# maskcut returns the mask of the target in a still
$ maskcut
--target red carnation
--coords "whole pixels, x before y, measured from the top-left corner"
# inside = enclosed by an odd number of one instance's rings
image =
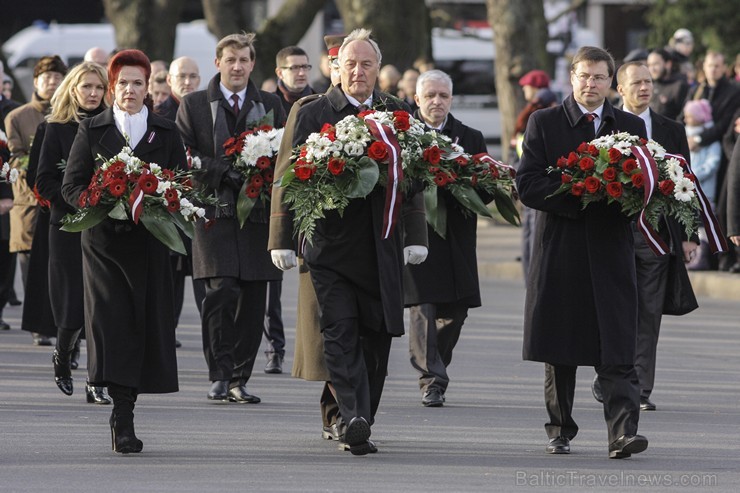
[[[388,152],[386,146],[382,143],[378,141],[374,141],[368,148],[368,156],[372,159],[379,161],[383,161],[388,157]]]
[[[144,193],[150,195],[155,193],[157,189],[158,185],[158,180],[152,173],[148,173],[140,176],[138,180],[138,184],[141,188]]]
[[[637,170],[637,163],[634,158],[630,158],[625,160],[622,164],[622,170],[627,174],[631,174],[636,168]]]
[[[436,146],[432,146],[427,148],[423,151],[423,159],[427,162],[433,165],[438,165],[441,159],[441,153],[440,149]]]
[[[584,179],[584,186],[588,192],[593,194],[599,191],[601,187],[601,183],[598,178],[593,176],[589,176]]]
[[[296,176],[299,180],[304,181],[308,180],[313,174],[315,170],[314,166],[307,164],[301,166],[295,166],[294,171]]]
[[[663,195],[669,195],[673,192],[675,187],[675,183],[671,180],[667,179],[660,182],[659,185],[660,190]]]
[[[327,165],[328,170],[335,176],[341,174],[343,171],[345,166],[345,162],[342,158],[331,157]]]
[[[622,184],[618,182],[612,182],[607,184],[606,190],[609,195],[614,198],[618,198],[622,196]]]
[[[581,182],[575,182],[577,183],[573,183],[571,190],[571,194],[579,197],[583,195],[585,188],[583,183]]]
[[[622,154],[618,149],[614,148],[610,148],[608,151],[609,162],[610,164],[614,164],[618,163],[621,159],[622,158]]]
[[[617,175],[617,171],[616,168],[609,166],[605,170],[604,169],[603,176],[605,180],[610,182],[615,180]]]
[[[257,159],[256,163],[256,167],[261,170],[268,168],[271,166],[271,159],[265,156],[262,156]]]
[[[592,170],[594,167],[594,163],[593,159],[586,157],[580,159],[579,164],[580,169],[585,172]]]
[[[631,180],[634,187],[638,188],[642,188],[644,185],[644,176],[641,171],[631,176]]]
[[[396,118],[394,121],[394,125],[397,130],[400,131],[407,131],[410,127],[410,122],[408,118]]]

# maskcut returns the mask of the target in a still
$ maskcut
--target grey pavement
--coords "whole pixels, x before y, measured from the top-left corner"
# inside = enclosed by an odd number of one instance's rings
[[[608,460],[602,407],[590,397],[591,368],[580,369],[574,413],[581,430],[568,457],[545,455],[543,364],[521,361],[524,286],[517,271],[518,229],[482,223],[480,243],[483,307],[471,311],[449,369],[451,380],[444,408],[421,407],[416,375],[408,361],[407,336],[394,340],[385,392],[372,436],[380,450],[377,454],[356,458],[321,439],[318,403],[321,383],[262,373],[264,358],[259,356],[249,390],[263,399],[260,405],[214,405],[206,402],[208,383],[197,316],[190,292],[178,332],[183,347],[178,352],[180,391],[171,395],[141,395],[136,410],[137,435],[144,441],[143,453],[123,456],[111,452],[107,421],[111,408],[84,403],[84,370],[74,371],[76,391],[70,398],[58,392],[52,377],[51,348],[32,347],[30,334],[19,331],[21,308],[6,307],[5,318],[14,329],[0,334],[0,492],[172,492],[273,491],[282,492],[355,491],[454,492],[571,490],[576,491],[737,491],[740,475],[739,439],[740,433],[740,338],[738,301],[699,295],[700,308],[690,315],[663,319],[654,401],[659,410],[641,415],[640,431],[651,440],[647,451],[624,461]],[[288,342],[285,368],[291,367],[295,323],[296,273],[287,272],[282,299]]]

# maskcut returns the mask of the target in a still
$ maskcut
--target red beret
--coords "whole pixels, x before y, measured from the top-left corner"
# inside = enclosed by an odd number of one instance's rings
[[[550,84],[550,79],[547,73],[541,70],[533,70],[523,75],[519,80],[519,85],[524,86],[528,85],[540,89],[544,88],[548,88]]]

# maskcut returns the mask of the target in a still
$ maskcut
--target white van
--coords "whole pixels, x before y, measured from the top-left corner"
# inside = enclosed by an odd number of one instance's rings
[[[48,24],[38,22],[17,33],[2,45],[9,67],[13,69],[16,80],[29,100],[33,91],[32,83],[34,66],[42,56],[57,54],[70,66],[81,62],[86,51],[91,47],[98,46],[107,51],[112,51],[115,47],[115,39],[113,26],[109,24]],[[214,63],[217,40],[208,30],[204,20],[182,23],[177,26],[174,57],[189,56],[195,59],[198,64],[201,76],[201,88],[205,88],[208,81],[216,72]]]

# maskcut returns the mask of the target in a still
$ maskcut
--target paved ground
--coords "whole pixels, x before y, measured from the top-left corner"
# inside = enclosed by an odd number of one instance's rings
[[[321,384],[261,372],[262,357],[248,388],[264,400],[260,405],[210,405],[205,398],[208,387],[195,309],[187,305],[178,334],[184,345],[179,351],[180,392],[171,395],[141,395],[136,414],[137,433],[144,442],[144,453],[124,457],[111,452],[107,419],[111,408],[84,403],[84,370],[75,371],[76,395],[67,398],[53,384],[49,348],[31,347],[29,334],[17,330],[21,309],[7,308],[5,318],[15,329],[0,334],[0,492],[83,492],[358,491],[532,491],[548,489],[584,491],[736,491],[740,476],[738,441],[740,434],[740,339],[738,302],[700,296],[701,309],[685,317],[666,317],[663,325],[654,398],[659,411],[642,415],[640,430],[651,440],[647,452],[622,461],[607,460],[606,434],[601,407],[590,397],[591,368],[580,369],[575,414],[581,429],[570,456],[549,456],[544,453],[543,365],[521,360],[523,282],[507,267],[511,278],[498,278],[495,269],[481,279],[484,307],[472,311],[450,367],[451,381],[445,408],[422,408],[414,371],[409,366],[406,336],[394,341],[388,380],[373,436],[381,451],[373,456],[353,457],[321,439],[317,402]],[[512,264],[518,252],[516,233],[501,226],[481,229],[482,270],[497,264]],[[291,366],[296,304],[295,272],[286,276],[283,301],[288,340],[287,368]]]

